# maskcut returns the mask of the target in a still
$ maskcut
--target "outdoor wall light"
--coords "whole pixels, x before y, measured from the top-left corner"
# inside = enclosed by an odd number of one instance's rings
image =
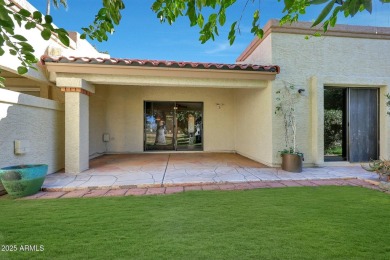
[[[216,103],[217,108],[220,109],[221,109],[221,107],[225,104],[221,103]]]
[[[305,89],[301,88],[299,89],[298,90],[298,94],[304,97],[308,97],[308,93],[309,94]]]

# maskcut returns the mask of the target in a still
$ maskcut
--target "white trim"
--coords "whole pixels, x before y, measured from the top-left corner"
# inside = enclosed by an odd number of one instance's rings
[[[40,92],[40,88],[39,87],[35,88],[31,87],[26,88],[22,87],[6,87],[6,89],[8,89],[12,91],[19,92]]]
[[[0,103],[4,103],[11,104],[28,106],[54,110],[63,111],[65,110],[64,105],[56,101],[50,100],[43,98],[33,96],[26,94],[21,93],[6,89],[0,89]]]

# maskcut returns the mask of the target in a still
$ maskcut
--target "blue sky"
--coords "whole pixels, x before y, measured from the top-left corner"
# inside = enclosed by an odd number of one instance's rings
[[[236,59],[254,37],[250,32],[253,10],[260,5],[261,15],[260,22],[262,26],[270,19],[277,19],[283,16],[282,12],[283,6],[276,0],[256,0],[254,4],[250,0],[241,23],[241,34],[237,36],[234,45],[230,46],[227,39],[227,34],[231,23],[240,17],[246,1],[240,0],[228,11],[228,19],[224,28],[220,29],[220,36],[215,40],[202,44],[198,41],[199,35],[199,27],[189,27],[189,19],[185,17],[176,21],[173,25],[161,24],[154,13],[150,8],[154,0],[125,0],[126,8],[123,13],[121,24],[116,28],[116,32],[110,36],[108,42],[92,42],[99,51],[108,51],[113,58],[130,58],[204,62],[235,63]],[[81,27],[85,27],[93,21],[95,15],[101,6],[101,0],[68,0],[68,9],[61,8],[57,10],[52,8],[52,15],[57,26],[70,30],[81,32]],[[383,5],[375,0],[372,15],[366,12],[357,14],[353,19],[339,19],[339,23],[361,25],[381,26],[390,27],[390,4]],[[307,14],[300,19],[304,21],[312,21],[317,17],[319,8],[315,7],[309,9]],[[46,0],[29,0],[40,11],[45,12],[45,6]]]

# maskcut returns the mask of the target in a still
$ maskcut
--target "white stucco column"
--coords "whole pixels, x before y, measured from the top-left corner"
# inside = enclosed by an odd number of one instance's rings
[[[57,85],[65,94],[65,173],[79,173],[88,169],[89,169],[89,97],[94,91],[94,87],[84,80],[76,78],[57,78]]]

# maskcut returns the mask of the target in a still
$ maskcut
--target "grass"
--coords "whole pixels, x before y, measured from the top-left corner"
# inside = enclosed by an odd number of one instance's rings
[[[44,245],[44,252],[0,252],[0,259],[390,259],[390,196],[384,193],[358,187],[293,187],[277,189],[262,189],[243,191],[197,191],[165,196],[155,196],[42,200],[16,200],[0,199],[0,245]]]
[[[327,155],[334,155],[341,156],[342,154],[342,147],[341,145],[338,145],[334,146],[326,150],[325,153]]]

